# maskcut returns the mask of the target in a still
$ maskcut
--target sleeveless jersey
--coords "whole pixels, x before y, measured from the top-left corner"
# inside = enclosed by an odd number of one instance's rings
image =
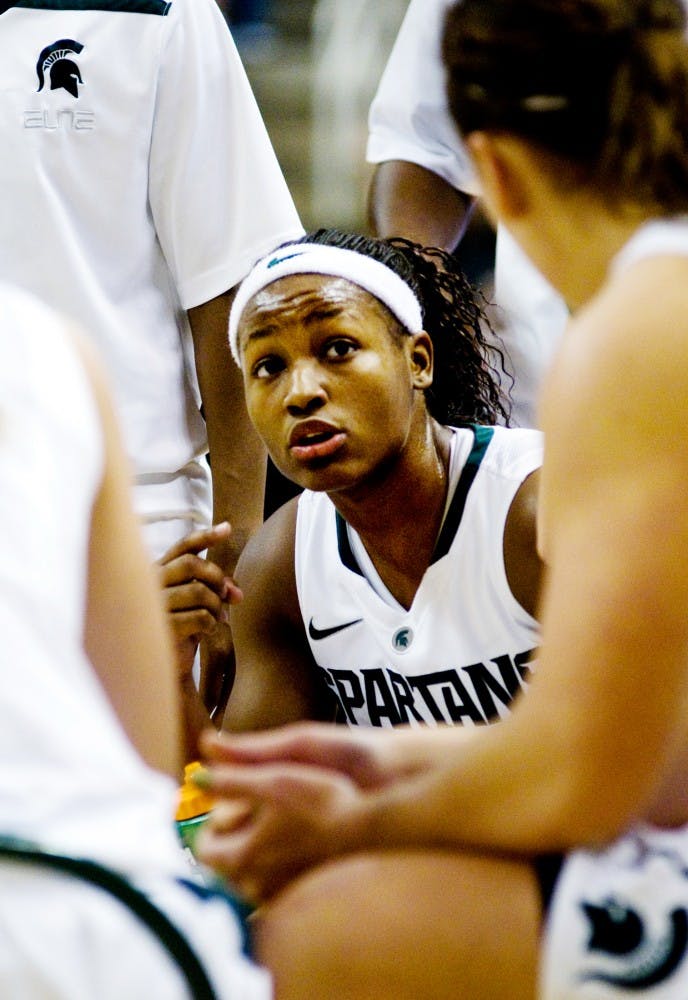
[[[641,225],[613,260],[611,266],[612,273],[618,273],[640,260],[655,256],[688,256],[688,216],[680,216],[674,218],[654,220]]]
[[[300,607],[312,654],[347,723],[382,726],[431,724],[482,724],[508,715],[510,701],[526,685],[538,639],[537,623],[516,601],[507,582],[503,553],[504,528],[509,508],[520,485],[542,462],[542,435],[534,430],[477,427],[456,429],[453,461],[460,469],[431,561],[408,611],[372,586],[354,552],[345,523],[326,494],[305,491],[299,499],[295,543],[295,571]]]

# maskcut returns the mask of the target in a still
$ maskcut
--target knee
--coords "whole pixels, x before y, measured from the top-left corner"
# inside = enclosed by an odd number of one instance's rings
[[[388,923],[381,911],[375,859],[356,856],[322,866],[296,880],[255,915],[255,946],[257,960],[270,970],[274,979],[276,1000],[293,1000],[324,996],[331,1000],[370,996],[385,1000],[386,996],[375,970]],[[371,984],[376,984],[374,993],[365,994]]]

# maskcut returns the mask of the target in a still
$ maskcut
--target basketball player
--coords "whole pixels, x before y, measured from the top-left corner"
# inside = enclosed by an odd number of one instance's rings
[[[688,51],[682,0],[462,0],[448,14],[444,46],[452,110],[474,157],[486,203],[571,304],[575,314],[544,394],[542,410],[546,443],[540,507],[547,568],[538,669],[527,694],[499,726],[380,732],[315,726],[215,741],[215,754],[232,767],[218,770],[214,786],[232,798],[206,843],[208,856],[259,897],[313,866],[265,911],[260,952],[276,973],[278,998],[307,997],[317,987],[330,997],[512,998],[516,1000],[671,1000],[688,995],[688,797],[685,778],[688,761],[688,432],[684,413],[688,389]],[[237,797],[244,804],[238,828],[229,818]]]
[[[235,574],[244,599],[231,609],[238,670],[224,724],[231,729],[257,729],[303,718],[338,719],[351,725],[481,724],[507,715],[512,698],[526,687],[538,638],[534,615],[540,568],[535,542],[535,495],[543,445],[540,432],[489,426],[500,411],[498,390],[483,354],[482,314],[454,259],[440,251],[428,252],[403,240],[388,242],[323,230],[262,259],[242,284],[230,320],[230,338],[243,375],[249,413],[277,468],[306,491],[280,509],[254,537]],[[197,607],[210,623],[220,604],[222,579],[207,582],[207,607],[198,599],[199,577],[190,578],[186,594],[178,559],[164,569],[169,607]],[[188,572],[197,573],[192,555]]]

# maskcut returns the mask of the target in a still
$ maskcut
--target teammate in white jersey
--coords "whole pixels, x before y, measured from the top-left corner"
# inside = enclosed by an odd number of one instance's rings
[[[135,477],[134,497],[153,559],[194,528],[229,519],[233,532],[220,540],[212,555],[230,574],[245,540],[262,522],[265,475],[264,451],[246,416],[240,379],[227,362],[226,325],[231,291],[258,257],[302,229],[230,33],[214,0],[66,0],[62,2],[25,1],[7,4],[0,22],[0,129],[4,137],[0,181],[6,199],[0,218],[0,272],[5,280],[30,291],[82,325],[101,353],[109,376]],[[206,452],[211,452],[212,482]]]
[[[213,753],[232,767],[218,769],[214,786],[244,804],[238,831],[222,812],[207,847],[228,873],[259,895],[313,867],[263,911],[260,954],[275,969],[279,997],[304,998],[318,991],[332,998],[477,998],[481,1000],[677,1000],[688,995],[688,475],[688,49],[682,0],[462,0],[451,12],[445,44],[451,106],[477,165],[486,202],[575,309],[541,408],[546,442],[540,509],[547,566],[538,670],[508,719],[493,727],[353,731],[316,725],[216,740]],[[555,853],[564,855],[558,879]]]
[[[498,385],[485,357],[481,313],[473,292],[450,254],[326,230],[280,249],[257,264],[240,288],[229,326],[235,353],[242,365],[249,412],[278,469],[306,490],[275,513],[249,544],[235,576],[245,598],[231,610],[238,668],[224,724],[231,729],[255,729],[304,718],[336,718],[353,725],[481,724],[507,715],[512,698],[527,685],[538,638],[534,613],[540,566],[535,544],[535,495],[543,445],[540,432],[489,426],[501,412]],[[208,607],[220,596],[208,587]]]
[[[0,733],[0,996],[21,1000],[57,997],[69,1000],[213,997],[240,1000],[266,1000],[272,994],[268,975],[241,955],[241,927],[228,899],[190,881],[191,872],[174,829],[175,800],[181,764],[179,710],[174,666],[157,586],[131,506],[129,474],[102,376],[85,346],[77,349],[68,325],[27,294],[2,285],[0,293],[0,623],[3,640]]]
[[[371,223],[379,236],[404,236],[421,243],[453,250],[461,241],[480,193],[479,181],[447,105],[440,48],[442,22],[452,0],[411,0],[370,109],[367,159],[376,165],[369,193]],[[514,241],[507,229],[497,226],[494,294],[496,306],[490,314],[508,353],[508,370],[513,376],[511,421],[517,426],[537,427],[537,402],[540,385],[562,335],[568,312],[562,299]]]

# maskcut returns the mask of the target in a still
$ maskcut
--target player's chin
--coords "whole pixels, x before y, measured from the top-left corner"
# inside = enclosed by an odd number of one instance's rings
[[[334,491],[354,485],[357,480],[357,475],[350,462],[339,458],[331,457],[298,462],[293,460],[285,465],[280,471],[286,476],[302,488],[317,492],[325,492]]]

